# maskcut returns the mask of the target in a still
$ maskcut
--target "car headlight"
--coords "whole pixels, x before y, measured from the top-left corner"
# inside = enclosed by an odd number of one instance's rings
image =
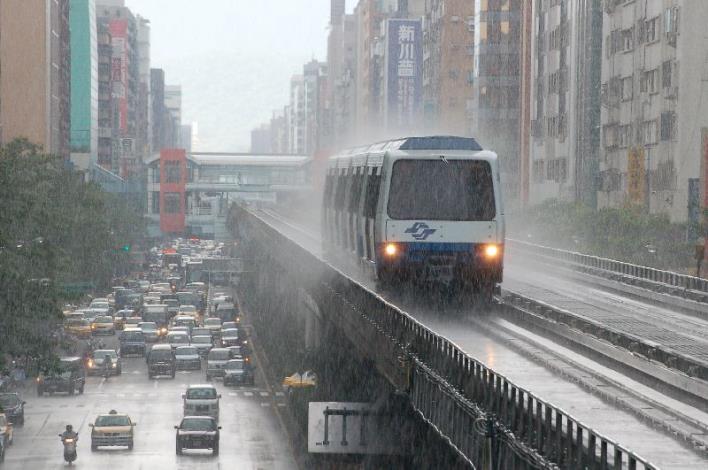
[[[489,259],[495,259],[499,254],[499,249],[498,245],[490,244],[485,246],[484,251],[485,257]]]
[[[94,361],[90,359],[89,358],[88,365],[90,368],[94,367]]]
[[[398,246],[394,243],[389,243],[385,245],[384,250],[385,255],[389,257],[393,257],[397,255],[399,250],[398,251]]]
[[[114,362],[112,365],[113,368],[116,368],[117,366],[116,362],[115,364]]]

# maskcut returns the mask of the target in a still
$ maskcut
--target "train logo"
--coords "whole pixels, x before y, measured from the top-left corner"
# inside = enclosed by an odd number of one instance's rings
[[[413,238],[417,240],[425,240],[431,235],[433,234],[438,230],[432,229],[426,224],[421,222],[416,222],[410,227],[405,230],[405,234],[412,234]]]

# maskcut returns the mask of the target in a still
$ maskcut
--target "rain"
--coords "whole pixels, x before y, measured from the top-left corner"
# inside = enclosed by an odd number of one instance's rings
[[[643,469],[695,470],[708,468],[708,275],[704,266],[708,201],[708,116],[705,112],[708,2],[689,0],[265,0],[256,2],[165,0],[0,0],[0,469],[113,468],[374,469]]]

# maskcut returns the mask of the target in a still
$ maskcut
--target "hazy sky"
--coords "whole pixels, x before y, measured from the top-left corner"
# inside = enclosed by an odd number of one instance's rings
[[[126,4],[135,13],[151,20],[151,67],[164,68],[167,84],[181,84],[183,93],[183,119],[185,123],[197,121],[199,131],[199,149],[213,151],[248,151],[250,143],[250,130],[270,118],[272,111],[287,104],[291,74],[301,73],[303,63],[311,59],[326,60],[326,44],[330,0],[126,0]]]

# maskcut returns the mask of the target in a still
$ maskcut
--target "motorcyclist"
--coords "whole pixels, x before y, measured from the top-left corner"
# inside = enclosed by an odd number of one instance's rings
[[[74,431],[73,432],[73,427],[71,424],[67,424],[65,430],[60,436],[63,442],[66,439],[73,438],[76,442],[78,439],[78,433]]]

